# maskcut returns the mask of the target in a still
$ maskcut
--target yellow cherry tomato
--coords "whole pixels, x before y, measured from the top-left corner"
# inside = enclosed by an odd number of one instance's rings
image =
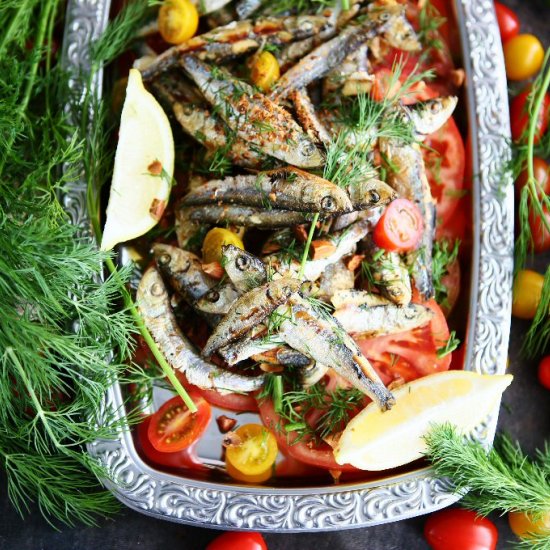
[[[188,0],[165,0],[159,9],[158,18],[158,25],[160,34],[165,41],[172,44],[181,44],[193,36],[197,31],[199,20],[199,15],[195,6]]]
[[[267,480],[272,474],[273,466],[277,457],[278,449],[275,436],[264,426],[257,424],[246,424],[236,430],[236,434],[241,443],[229,446],[226,451],[226,464],[228,473],[233,477],[242,481],[253,482],[258,482]]]
[[[202,247],[202,258],[204,263],[219,262],[221,263],[222,246],[231,244],[239,248],[244,250],[243,242],[237,234],[225,228],[213,228],[206,234]]]
[[[536,36],[529,34],[520,34],[508,40],[503,46],[504,52],[506,71],[508,79],[513,80],[522,80],[527,79],[533,76],[540,70],[544,57],[544,49],[540,41]]]
[[[535,315],[541,296],[544,280],[543,275],[530,270],[521,270],[517,275],[513,288],[513,293],[512,314],[516,317],[524,319],[532,319]]]
[[[254,57],[251,66],[251,82],[264,92],[269,90],[272,86],[280,77],[280,69],[278,61],[273,54],[267,51],[263,51],[261,54]]]
[[[539,519],[535,521],[533,519],[529,514],[518,512],[510,512],[508,515],[508,519],[510,527],[517,536],[521,538],[526,538],[530,534],[536,535],[537,534],[546,534],[550,535],[550,512],[548,512]]]

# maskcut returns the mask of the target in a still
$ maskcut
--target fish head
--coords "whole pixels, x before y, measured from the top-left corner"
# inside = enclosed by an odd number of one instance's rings
[[[200,261],[197,256],[192,253],[170,245],[156,243],[153,247],[153,254],[156,262],[160,270],[170,274],[189,272],[194,263],[200,266]]]
[[[377,179],[370,179],[360,184],[360,189],[356,190],[360,192],[359,202],[371,208],[375,208],[385,205],[397,198],[397,193],[389,185],[382,181]]]
[[[138,287],[137,296],[137,301],[139,306],[150,308],[165,301],[168,295],[168,292],[159,271],[154,267],[150,267],[143,275]]]
[[[421,48],[421,44],[413,27],[407,19],[404,5],[397,2],[383,4],[384,6],[373,4],[369,11],[369,20],[379,27],[379,32],[383,34],[385,40],[391,46],[406,51],[419,51]]]
[[[300,134],[300,135],[296,142],[289,145],[289,152],[288,159],[291,164],[304,168],[313,168],[321,166],[324,161],[324,157],[315,144],[306,134]]]
[[[220,292],[214,288],[213,288],[201,297],[197,302],[198,307],[201,311],[210,312],[209,310],[216,306],[220,302],[221,296]]]
[[[265,265],[259,258],[231,244],[222,246],[222,265],[227,269],[233,269],[243,273],[257,272],[265,275]]]

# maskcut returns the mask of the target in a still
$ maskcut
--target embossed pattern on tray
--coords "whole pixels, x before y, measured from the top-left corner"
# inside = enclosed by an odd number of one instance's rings
[[[375,482],[297,489],[247,487],[194,480],[156,471],[144,463],[136,453],[131,436],[121,432],[119,438],[113,441],[98,440],[89,446],[89,453],[106,466],[115,482],[105,479],[105,483],[126,506],[158,518],[214,528],[284,531],[328,530],[367,526],[399,520],[432,511],[449,505],[457,499],[448,480],[435,478],[427,468]],[[473,171],[477,176],[474,188],[474,241],[470,314],[467,335],[467,368],[489,374],[505,372],[510,321],[513,235],[513,201],[510,183],[501,168],[509,157],[509,122],[506,82],[499,33],[494,14],[492,0],[455,0],[462,41],[467,81],[467,102],[472,141]],[[66,68],[74,74],[88,69],[89,44],[105,29],[110,0],[69,0],[66,22],[63,57]],[[89,235],[84,181],[75,181],[62,199],[73,222],[82,228],[83,234]],[[498,410],[476,431],[475,437],[488,446],[493,440]],[[122,397],[119,385],[115,382],[106,396],[105,406],[122,412]],[[82,94],[74,78],[71,82],[74,93]],[[92,84],[101,90],[102,74]]]

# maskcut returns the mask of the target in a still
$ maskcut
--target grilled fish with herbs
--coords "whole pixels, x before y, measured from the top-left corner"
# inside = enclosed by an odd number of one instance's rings
[[[228,276],[235,287],[241,292],[247,292],[267,282],[267,272],[264,263],[257,257],[231,244],[222,246],[222,264]]]
[[[228,177],[222,180],[213,180],[197,188],[185,196],[182,201],[185,206],[211,204],[237,204],[245,206],[254,206],[308,212],[330,214],[347,212],[352,210],[352,204],[346,192],[336,185],[324,179],[291,166],[251,175]]]
[[[168,363],[176,370],[184,374],[190,383],[202,388],[233,392],[249,392],[260,388],[263,384],[263,377],[249,377],[222,369],[204,360],[200,357],[191,343],[183,334],[179,328],[172,310],[168,293],[161,276],[153,266],[147,270],[142,278],[137,291],[137,304],[141,317]]]
[[[180,60],[184,69],[194,81],[209,102],[216,108],[219,115],[239,137],[254,144],[264,153],[295,166],[303,168],[314,168],[323,165],[323,157],[313,141],[299,126],[285,109],[262,94],[256,91],[247,83],[237,79],[223,69],[212,67],[192,56],[185,56]]]
[[[211,355],[216,350],[236,340],[244,335],[256,325],[261,322],[278,307],[288,301],[291,295],[299,291],[301,284],[298,279],[283,278],[276,281],[272,281],[254,289],[244,295],[235,302],[228,313],[215,328],[202,351],[202,355],[206,357]]]

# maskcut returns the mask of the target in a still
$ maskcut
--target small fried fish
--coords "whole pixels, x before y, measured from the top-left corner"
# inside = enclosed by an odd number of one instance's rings
[[[267,273],[265,265],[260,259],[252,254],[233,245],[222,245],[222,264],[229,278],[237,290],[244,293],[267,282]]]

